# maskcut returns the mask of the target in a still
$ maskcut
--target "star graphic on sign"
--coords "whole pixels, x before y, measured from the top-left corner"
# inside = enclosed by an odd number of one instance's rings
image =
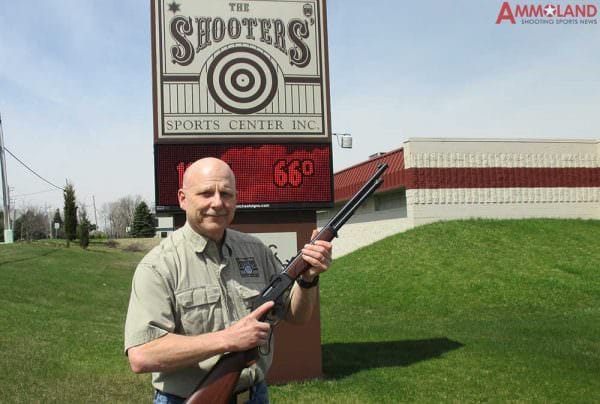
[[[177,3],[173,1],[173,2],[169,4],[169,11],[175,13],[179,11],[180,11],[180,4]]]
[[[549,5],[544,8],[544,9],[546,16],[549,17],[554,16],[556,9],[554,6],[550,5]]]

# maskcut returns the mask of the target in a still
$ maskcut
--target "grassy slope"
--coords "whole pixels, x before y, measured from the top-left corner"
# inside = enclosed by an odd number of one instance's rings
[[[136,376],[129,371],[122,349],[123,325],[133,269],[142,255],[93,247],[86,251],[73,244],[69,249],[55,243],[0,245],[0,364],[0,402],[136,402],[151,395],[148,376]]]
[[[306,383],[302,391],[301,402],[429,402],[450,401],[597,402],[600,398],[600,221],[527,220],[523,221],[474,221],[437,223],[394,236],[337,260],[322,282],[321,295],[323,366],[329,381]],[[277,397],[291,402],[293,390],[288,386],[275,391]]]
[[[525,221],[475,221],[440,223],[422,227],[390,238],[337,260],[321,282],[321,304],[324,380],[271,388],[273,402],[333,402],[337,403],[518,401],[523,402],[597,402],[600,398],[600,221],[529,220]],[[90,251],[40,243],[0,246],[0,402],[150,402],[149,376],[132,375],[122,354],[122,331],[132,272],[141,254],[93,247]]]

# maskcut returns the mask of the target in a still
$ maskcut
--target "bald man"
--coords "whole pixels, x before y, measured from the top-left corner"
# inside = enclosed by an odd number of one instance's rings
[[[195,162],[184,172],[183,187],[178,192],[179,205],[186,212],[186,223],[144,257],[135,270],[125,328],[125,348],[132,370],[137,373],[152,372],[152,382],[155,389],[154,403],[182,403],[223,353],[246,350],[270,343],[270,324],[258,320],[274,307],[270,301],[250,313],[251,302],[268,284],[271,278],[282,269],[270,250],[256,238],[228,228],[234,217],[237,199],[234,173],[225,162],[214,158],[205,158]],[[327,270],[331,262],[331,243],[318,241],[303,248],[303,259],[313,266],[306,272],[284,300],[283,312],[277,314],[294,323],[303,323],[310,319],[317,297],[316,288],[319,274]],[[242,372],[233,402],[268,403],[268,393],[264,380],[272,359],[273,349],[269,349],[256,363]]]

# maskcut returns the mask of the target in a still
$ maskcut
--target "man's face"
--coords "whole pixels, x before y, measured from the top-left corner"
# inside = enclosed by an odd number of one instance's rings
[[[184,182],[184,188],[178,192],[180,206],[186,213],[187,220],[195,231],[215,241],[221,241],[225,230],[233,219],[237,202],[236,197],[235,180],[228,168],[219,165],[215,166],[202,167],[191,172]]]

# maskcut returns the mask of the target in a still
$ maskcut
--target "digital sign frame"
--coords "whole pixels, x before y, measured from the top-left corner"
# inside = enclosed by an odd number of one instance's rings
[[[201,157],[218,157],[229,163],[236,176],[238,192],[238,210],[311,209],[333,207],[333,181],[326,18],[326,0],[248,0],[240,2],[225,2],[221,0],[150,0],[152,17],[152,48],[155,190],[157,212],[181,212],[176,198],[184,168]]]

